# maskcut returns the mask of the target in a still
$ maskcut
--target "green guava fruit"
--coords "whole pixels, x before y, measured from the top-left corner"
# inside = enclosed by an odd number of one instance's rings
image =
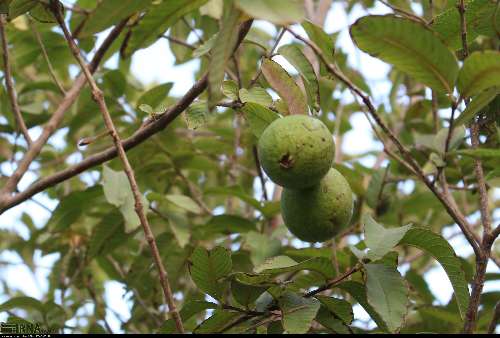
[[[318,119],[304,115],[290,115],[283,118],[274,120],[263,132],[258,143],[258,151],[262,167],[267,175],[273,182],[286,188],[296,189],[310,187],[318,183],[330,168],[334,157],[335,148],[332,136],[325,124]]]
[[[353,196],[352,191],[346,179],[336,169],[331,168],[324,178],[316,185],[312,187],[304,189],[283,189],[281,200],[281,211],[284,222],[292,234],[303,241],[310,242],[323,242],[332,238],[348,227],[353,213]]]

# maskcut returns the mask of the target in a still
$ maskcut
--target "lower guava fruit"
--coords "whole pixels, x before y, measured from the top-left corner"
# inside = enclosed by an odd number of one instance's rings
[[[274,121],[263,131],[258,143],[258,151],[261,164],[265,172],[273,182],[286,188],[305,188],[317,184],[330,168],[334,157],[335,147],[332,135],[324,123],[316,118],[304,115],[290,115]]]
[[[310,242],[324,242],[332,238],[348,227],[353,213],[353,194],[348,182],[336,169],[331,168],[327,174],[323,178],[320,183],[312,187],[304,189],[283,189],[281,200],[281,211],[284,222],[292,234],[303,241]]]

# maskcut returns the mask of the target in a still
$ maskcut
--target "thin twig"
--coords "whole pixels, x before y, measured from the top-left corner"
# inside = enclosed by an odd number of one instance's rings
[[[44,44],[42,40],[39,32],[36,26],[36,22],[33,20],[29,20],[30,24],[37,41],[41,49],[42,53],[43,56],[46,62],[48,67],[49,73],[59,90],[64,96],[66,95],[66,91],[59,80],[58,79],[55,73],[55,71],[49,58]]]
[[[256,168],[260,180],[262,192],[263,199],[266,201],[268,200],[267,189],[266,191],[265,181],[261,167],[261,166],[258,154],[257,146],[253,144],[252,150]]]
[[[428,22],[424,19],[414,14],[400,8],[391,4],[384,0],[379,0],[381,3],[390,8],[396,13],[400,14],[405,17],[414,21],[422,23],[425,25],[428,25]]]
[[[6,86],[10,101],[11,108],[13,112],[18,128],[21,132],[26,140],[27,144],[31,147],[33,142],[30,136],[26,125],[22,116],[20,108],[17,99],[17,97],[12,78],[12,72],[8,47],[7,39],[5,31],[5,22],[6,22],[4,14],[0,14],[0,35],[3,53],[3,61],[5,76],[5,80]]]
[[[282,29],[277,37],[275,42],[273,46],[270,51],[266,54],[266,57],[270,57],[273,53],[275,49],[276,49],[286,30],[284,29]],[[258,72],[250,82],[248,88],[253,87],[259,78],[262,73],[262,71],[260,67],[258,71]]]
[[[346,272],[334,279],[324,285],[319,287],[316,289],[309,292],[304,295],[305,298],[311,297],[321,292],[329,289],[336,285],[347,278],[351,275],[360,270],[360,267],[356,265],[356,266],[349,268]]]
[[[62,30],[70,48],[75,58],[79,64],[91,89],[93,98],[98,104],[103,116],[104,122],[112,137],[119,156],[124,166],[124,169],[130,184],[135,202],[135,210],[140,220],[147,241],[150,247],[157,268],[159,273],[160,283],[162,287],[166,303],[175,321],[178,332],[184,333],[184,329],[180,315],[177,310],[168,278],[167,272],[164,266],[153,234],[143,208],[142,197],[133,170],[123,147],[121,139],[112,120],[111,116],[106,105],[103,93],[97,85],[89,68],[81,56],[80,51],[73,39],[65,23],[61,13],[61,8],[59,8],[58,2],[51,1],[53,8],[53,12],[59,25]]]

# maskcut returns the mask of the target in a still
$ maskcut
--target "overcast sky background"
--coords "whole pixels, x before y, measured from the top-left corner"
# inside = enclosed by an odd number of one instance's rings
[[[335,1],[326,18],[325,31],[329,33],[341,31],[336,46],[347,53],[350,64],[362,73],[374,94],[373,100],[378,104],[387,102],[390,84],[387,78],[389,66],[377,59],[371,57],[355,48],[349,36],[347,27],[366,12],[357,6],[350,16],[346,17],[342,4]],[[195,83],[194,73],[200,64],[196,60],[174,67],[174,58],[165,39],[161,39],[153,45],[134,54],[132,64],[132,72],[145,85],[155,83],[174,82],[170,95],[181,96]],[[43,256],[38,251],[35,255],[34,261],[37,268],[34,274],[23,264],[19,256],[12,251],[4,251],[0,254],[0,275],[7,281],[11,288],[38,299],[42,299],[48,288],[47,278],[51,266],[59,257],[55,254]],[[342,151],[348,154],[357,154],[372,150],[382,150],[381,144],[373,141],[370,126],[363,113],[356,113],[350,118],[353,129],[345,134]],[[28,201],[0,215],[0,229],[13,229],[25,238],[29,237],[26,229],[18,220],[23,212],[28,213],[39,227],[43,226],[50,216],[49,212],[33,202]],[[107,319],[115,333],[120,331],[120,323],[117,316],[124,321],[130,317],[130,310],[131,303],[126,301],[129,294],[125,295],[123,285],[117,282],[108,282],[106,286],[106,300],[110,308],[107,312]],[[452,288],[447,276],[442,268],[437,264],[424,276],[432,292],[442,304],[446,304],[452,296]],[[466,257],[473,251],[462,236],[452,238],[451,243],[458,255]],[[57,202],[49,199],[43,193],[35,196],[36,199],[52,210],[57,206]],[[273,25],[266,22],[257,21],[253,24],[262,28],[274,35],[276,31]],[[65,131],[61,131],[51,138],[51,143],[57,146],[62,144]],[[361,307],[355,306],[355,318],[365,320],[370,319]],[[391,11],[380,3],[374,10],[370,10],[370,14],[385,14]],[[500,282],[486,282],[484,291],[500,290]],[[28,173],[20,184],[21,191],[36,178]],[[105,67],[113,68],[117,67],[117,56],[106,62]],[[278,57],[274,60],[280,63],[288,70],[295,72],[282,58]],[[279,45],[290,43],[292,40],[290,34],[286,34]],[[458,227],[447,227],[444,236],[457,232]],[[374,157],[367,157],[362,160],[366,166],[374,163]],[[29,133],[36,138],[40,132],[40,128],[34,128]],[[488,272],[500,272],[491,262],[488,267]],[[2,163],[2,169],[8,172],[12,170],[9,163]],[[0,284],[0,303],[7,300]],[[305,35],[301,27],[297,26],[293,29],[299,33]],[[93,311],[93,306],[90,302],[84,311]],[[105,37],[107,31],[99,34],[99,42]],[[404,266],[399,268],[403,274],[408,268]],[[0,314],[0,321],[5,320],[6,314]],[[188,40],[197,41],[192,33]],[[79,155],[70,160],[79,161]],[[66,0],[65,3],[70,4],[74,1]],[[499,218],[498,209],[495,216]],[[270,182],[268,188],[273,189]],[[403,188],[411,189],[411,185]],[[78,325],[77,322],[67,324]],[[9,265],[1,264],[8,261]]]

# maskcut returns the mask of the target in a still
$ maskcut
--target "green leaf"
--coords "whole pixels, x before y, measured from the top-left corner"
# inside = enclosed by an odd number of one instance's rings
[[[298,263],[289,257],[287,256],[278,256],[267,259],[265,262],[258,266],[253,269],[257,273],[262,273],[267,271],[265,270],[273,270],[287,268],[297,265]]]
[[[183,16],[199,7],[208,1],[206,0],[178,0],[172,1],[152,2],[143,18],[139,22],[137,25],[131,28],[131,33],[130,38],[123,51],[123,55],[127,57],[139,49],[147,47],[156,41],[158,37],[162,34],[172,25]]]
[[[231,282],[231,290],[233,297],[239,304],[244,306],[248,308],[249,305],[253,304],[258,297],[264,292],[268,289],[268,287],[249,285],[238,282],[235,278]]]
[[[405,235],[399,244],[402,245],[404,244],[414,246],[425,251],[435,258],[441,265],[447,274],[453,287],[458,305],[460,315],[464,318],[466,310],[468,306],[470,295],[461,262],[456,255],[450,244],[442,237],[425,228],[412,227]]]
[[[389,203],[394,194],[389,188],[394,188],[394,186],[387,182],[386,177],[388,173],[389,168],[381,168],[373,172],[370,179],[366,192],[366,202],[368,206],[377,212],[380,208]]]
[[[312,321],[315,317],[320,307],[319,301],[314,298],[305,298],[291,292],[285,292],[280,298],[278,302],[282,313],[282,324],[287,333],[294,334],[306,334],[311,326]]]
[[[498,149],[476,148],[478,149],[468,149],[458,150],[454,152],[458,154],[476,158],[486,159],[491,158],[500,158],[500,149],[499,149]]]
[[[353,312],[351,304],[343,299],[339,299],[334,297],[322,296],[315,296],[320,302],[323,305],[332,313],[346,324],[350,324],[353,319]]]
[[[195,58],[199,58],[209,53],[212,49],[216,43],[218,34],[215,34],[212,36],[198,47],[192,52],[192,56]]]
[[[261,67],[262,73],[271,86],[280,96],[285,102],[288,108],[288,114],[307,114],[308,110],[307,104],[302,91],[295,82],[293,78],[277,63],[270,59],[263,59]]]
[[[140,220],[135,211],[135,200],[126,174],[122,171],[115,171],[106,166],[105,165],[102,174],[102,182],[104,194],[108,202],[118,208],[123,215],[126,222],[126,230],[130,231],[140,224]],[[141,195],[144,211],[145,213],[149,204],[146,198]]]
[[[399,330],[403,324],[407,312],[408,298],[408,289],[403,279],[396,268],[389,267],[383,264],[366,264],[365,268],[367,276],[366,278],[367,300],[370,305],[378,312],[391,332],[395,332]]]
[[[364,285],[358,282],[352,281],[348,281],[337,285],[337,287],[349,293],[366,311],[382,331],[388,332],[387,326],[380,316],[368,302],[367,299],[367,292]]]
[[[496,23],[494,19],[496,11],[497,2],[489,0],[465,0],[465,18],[467,30],[467,39],[470,44],[474,39],[480,35],[491,36],[496,36],[495,27],[500,27],[500,16],[496,15]],[[431,26],[440,36],[440,37],[448,46],[454,50],[458,50],[462,48],[462,44],[460,18],[460,14],[455,6],[451,6],[437,16],[436,16]]]
[[[450,138],[448,151],[451,151],[457,148],[464,140],[466,131],[465,126],[461,125],[455,124],[455,127]],[[448,136],[449,130],[448,128],[442,128],[437,134],[434,138],[432,143],[434,150],[435,150],[442,155],[444,154],[446,145],[446,140]]]
[[[411,227],[410,225],[394,228],[385,228],[379,224],[369,215],[365,213],[364,221],[365,245],[369,248],[368,257],[371,259],[380,259],[395,247],[400,241]]]
[[[245,233],[251,231],[257,231],[255,223],[247,219],[240,216],[234,215],[230,215],[226,214],[222,215],[213,216],[205,226],[203,226],[204,230],[210,233],[221,233],[229,235],[235,233]]]
[[[16,309],[35,310],[43,314],[44,307],[43,303],[34,298],[26,296],[21,296],[19,297],[15,297],[5,302],[0,305],[0,312],[9,311],[7,310]]]
[[[302,24],[303,29],[305,30],[310,40],[316,44],[321,50],[325,56],[328,62],[334,64],[335,60],[333,56],[335,47],[333,39],[320,27],[309,21],[304,21]]]
[[[455,121],[456,124],[459,125],[468,123],[471,119],[491,102],[500,94],[500,87],[493,87],[480,93],[472,98],[472,101],[468,104],[466,108],[462,113]]]
[[[203,211],[200,207],[193,199],[188,196],[175,194],[167,194],[169,195],[165,195],[165,197],[168,201],[181,208],[195,214],[201,214],[204,212]]]
[[[251,131],[258,139],[270,123],[279,118],[279,115],[273,111],[257,103],[247,102],[242,108],[245,117],[249,124]]]
[[[154,110],[167,98],[168,94],[172,87],[174,83],[168,82],[161,85],[156,86],[150,89],[141,95],[137,101],[137,107],[140,107],[142,105],[149,105]]]
[[[218,333],[222,331],[226,328],[231,326],[231,324],[237,321],[243,314],[239,312],[235,312],[223,310],[216,310],[211,317],[202,322],[192,333],[201,334]]]
[[[302,261],[303,262],[298,263],[287,256],[277,256],[269,259],[259,266],[255,267],[254,271],[257,273],[263,273],[271,275],[304,270],[314,271],[319,273],[327,279],[333,278],[335,275],[335,271],[331,262],[331,260],[323,257],[317,257]]]
[[[500,52],[496,51],[488,50],[489,51],[477,52],[472,53],[465,61],[459,73],[457,83],[457,87],[462,97],[470,97],[492,87],[500,86]]]
[[[99,2],[97,6],[87,18],[83,27],[78,34],[78,38],[84,38],[100,32],[126,18],[133,14],[133,13],[141,11],[149,6],[151,0],[108,0]]]
[[[205,101],[198,101],[191,104],[188,108],[183,115],[187,125],[187,128],[191,130],[195,130],[200,127],[206,124],[208,112],[207,105]]]
[[[88,244],[87,256],[91,258],[97,256],[102,249],[111,241],[120,228],[123,228],[123,219],[120,213],[115,210],[106,215],[94,228]]]
[[[221,278],[226,276],[231,272],[232,268],[231,254],[228,249],[219,246],[209,251],[201,247],[196,247],[191,257],[191,264],[190,271],[192,279],[199,289],[216,299],[220,300],[223,295],[223,286],[220,281]]]
[[[227,80],[223,82],[222,87],[222,93],[227,97],[233,100],[238,100],[238,85],[235,81],[231,80]]]
[[[12,20],[18,16],[24,14],[37,5],[37,0],[12,0],[9,6],[8,17],[9,20]]]
[[[272,97],[268,94],[266,90],[260,87],[253,87],[248,90],[244,88],[239,90],[239,97],[243,103],[251,102],[259,104],[263,106],[271,106],[273,102]]]
[[[304,2],[300,0],[271,0],[273,1],[265,0],[236,0],[236,6],[242,11],[254,18],[269,21],[278,25],[286,25],[302,21],[305,11]]]
[[[56,231],[62,231],[69,227],[79,219],[83,214],[87,210],[98,202],[100,197],[102,196],[102,188],[99,186],[94,186],[82,191],[75,191],[70,193],[62,199],[52,214],[52,215],[47,224],[47,228]]]
[[[366,16],[359,19],[352,25],[350,31],[353,39],[359,48],[369,54],[393,65],[399,70],[413,77],[418,81],[437,91],[452,94],[458,71],[458,64],[454,55],[441,41],[435,34],[420,23],[407,19],[396,17],[391,15],[383,16]]]
[[[313,106],[316,111],[320,110],[319,104],[320,100],[319,83],[312,65],[306,57],[300,48],[296,45],[284,45],[278,49],[278,53],[285,57],[287,61],[291,63],[300,73],[304,81],[304,86],[310,102],[311,106]]]
[[[238,22],[241,15],[239,11],[235,9],[231,2],[225,2],[229,8],[225,8],[225,13],[222,22],[222,26],[218,34],[211,52],[211,56],[208,74],[208,92],[209,96],[208,105],[210,111],[220,99],[222,95],[221,86],[224,80],[225,70],[226,64],[233,52],[233,50],[237,42],[237,35],[235,32],[238,26]]]
[[[348,325],[341,320],[337,318],[335,314],[331,312],[322,304],[316,316],[315,320],[323,326],[328,329],[337,334],[349,334],[351,333],[348,328]]]

